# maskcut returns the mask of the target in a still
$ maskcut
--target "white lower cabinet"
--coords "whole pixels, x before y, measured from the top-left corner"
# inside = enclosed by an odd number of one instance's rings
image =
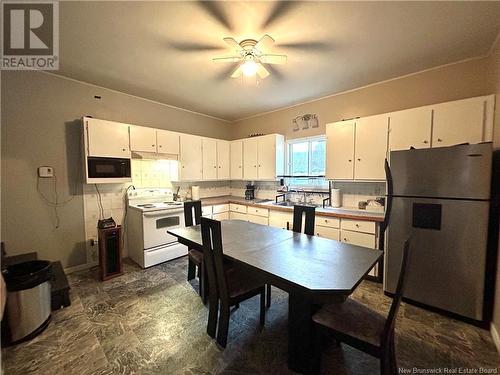
[[[339,229],[327,227],[316,225],[315,228],[315,234],[316,236],[325,238],[339,241],[340,239],[340,231]]]
[[[239,220],[248,221],[247,214],[245,213],[238,212],[232,211],[231,211],[230,210],[229,215],[230,220]]]
[[[255,215],[247,214],[247,220],[250,222],[257,224],[264,225],[268,225],[268,217],[259,216]]]
[[[293,217],[294,216],[290,213],[283,212],[279,211],[275,211],[271,210],[270,212],[269,210],[269,226],[271,226],[284,229],[292,229]]]
[[[225,220],[229,220],[229,212],[222,212],[218,213],[213,213],[212,215],[212,219],[220,221]]]
[[[211,206],[202,206],[202,216],[205,217],[212,218],[213,207]]]
[[[375,234],[357,232],[349,230],[341,229],[341,242],[347,243],[364,247],[376,249],[376,238]],[[369,273],[370,276],[378,276],[378,265],[375,265]],[[370,221],[365,223],[371,223]],[[375,225],[374,221],[372,225]]]

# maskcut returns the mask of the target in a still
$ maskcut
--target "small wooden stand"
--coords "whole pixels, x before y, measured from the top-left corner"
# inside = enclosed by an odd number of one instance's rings
[[[115,226],[117,227],[102,229],[98,229],[99,259],[99,274],[100,280],[104,281],[123,274],[122,253],[122,226]]]

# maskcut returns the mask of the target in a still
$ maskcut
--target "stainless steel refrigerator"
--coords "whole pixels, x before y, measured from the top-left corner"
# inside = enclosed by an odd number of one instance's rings
[[[475,144],[439,148],[397,151],[390,152],[390,166],[392,177],[392,210],[389,224],[384,272],[384,290],[394,294],[400,266],[403,243],[412,234],[412,242],[404,297],[413,301],[479,321],[483,319],[484,294],[492,161],[492,143]]]

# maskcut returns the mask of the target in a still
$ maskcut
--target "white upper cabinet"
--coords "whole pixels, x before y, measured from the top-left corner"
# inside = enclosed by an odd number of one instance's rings
[[[267,135],[243,140],[243,175],[245,180],[275,180],[278,175],[284,174],[284,136],[276,134]]]
[[[179,155],[179,133],[174,132],[165,130],[160,130],[158,129],[156,133],[157,137],[157,152],[160,153]]]
[[[131,157],[129,142],[129,125],[127,124],[84,117],[86,138],[85,139],[87,156],[104,157],[129,158]]]
[[[130,147],[131,151],[146,152],[151,152],[156,153],[157,148],[156,147],[156,129],[152,128],[130,125]]]
[[[186,181],[194,181],[202,179],[202,167],[203,169],[202,160],[202,138],[198,136],[182,134],[180,136],[180,179]]]
[[[213,180],[217,179],[217,141],[214,139],[202,138],[202,163],[203,161],[202,176],[203,180]]]
[[[243,175],[244,179],[249,180],[256,180],[258,177],[257,171],[258,159],[257,153],[258,151],[258,142],[257,138],[243,139]]]
[[[238,180],[243,178],[243,141],[238,140],[230,142],[230,178],[233,179],[238,179]]]
[[[462,143],[476,143],[492,140],[493,96],[487,96],[462,100],[439,104],[431,106],[433,110],[433,124],[432,147],[450,146]]]
[[[385,180],[384,162],[387,152],[388,115],[377,115],[361,118],[356,120],[355,131],[355,155],[354,178],[366,180]]]
[[[230,142],[222,140],[216,140],[217,152],[217,179],[222,180],[230,180]]]
[[[326,131],[327,144],[326,157],[326,177],[329,179],[348,180],[354,178],[354,155],[355,133],[356,121],[354,120],[326,124]]]
[[[427,106],[418,108],[400,111],[389,114],[390,121],[389,124],[389,151],[402,150],[407,150],[413,147],[417,149],[431,147],[432,112],[431,107]]]
[[[283,175],[284,163],[284,138],[281,136],[273,134],[269,135],[258,137],[258,179],[263,180],[275,180],[278,175]]]

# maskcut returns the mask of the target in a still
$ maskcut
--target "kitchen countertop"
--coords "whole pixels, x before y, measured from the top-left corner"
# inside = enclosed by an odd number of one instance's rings
[[[323,208],[317,206],[316,211],[317,215],[349,219],[369,221],[382,222],[384,219],[384,211],[366,210],[362,210],[355,208],[345,207],[337,208],[329,207]],[[261,199],[247,200],[243,197],[242,197],[228,195],[226,196],[203,198],[201,200],[203,206],[207,206],[214,205],[231,203],[242,204],[249,206],[254,206],[278,211],[289,212],[293,212],[293,206],[277,206],[272,204],[274,200],[265,200]]]

